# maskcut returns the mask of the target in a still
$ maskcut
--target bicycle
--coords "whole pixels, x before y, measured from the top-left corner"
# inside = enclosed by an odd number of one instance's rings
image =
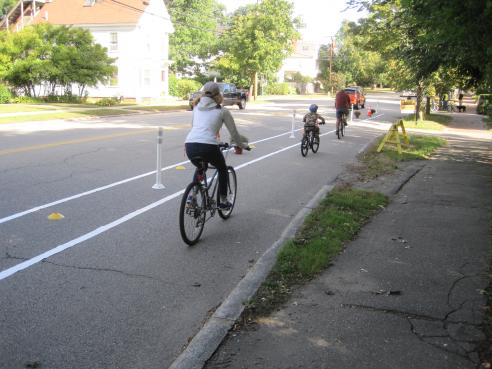
[[[315,135],[314,128],[315,127],[305,126],[304,129],[304,133],[301,142],[301,153],[304,158],[307,154],[310,148],[315,153],[318,151],[320,142],[319,137],[320,136]]]
[[[185,189],[181,202],[179,213],[179,223],[181,236],[184,242],[191,246],[197,243],[204,229],[205,222],[211,219],[217,212],[221,218],[225,220],[229,218],[233,210],[236,198],[237,184],[236,172],[232,166],[227,166],[228,174],[228,189],[227,200],[232,206],[227,209],[220,209],[218,206],[219,201],[218,180],[218,170],[201,157],[195,157],[191,160],[200,164],[195,170],[194,179]],[[227,158],[230,146],[226,142],[218,145],[221,150],[226,152],[225,158]],[[207,178],[207,169],[215,169],[214,173],[210,179]]]
[[[347,118],[347,114],[344,112],[343,111],[341,118],[338,120],[337,121],[336,133],[338,138],[339,139],[344,136],[346,128],[347,122],[346,123]]]

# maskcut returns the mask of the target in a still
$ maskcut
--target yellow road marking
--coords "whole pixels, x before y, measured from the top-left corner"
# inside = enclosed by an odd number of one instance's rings
[[[128,132],[112,134],[110,135],[99,136],[86,138],[72,140],[62,141],[46,144],[36,145],[12,149],[0,150],[0,156],[8,155],[18,153],[37,150],[67,145],[88,142],[105,140],[113,138],[135,135],[148,132],[154,131],[157,129],[153,128],[151,129],[145,129]]]

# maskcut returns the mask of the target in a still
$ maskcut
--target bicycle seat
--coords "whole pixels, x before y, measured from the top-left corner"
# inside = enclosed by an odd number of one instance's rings
[[[206,159],[200,156],[194,156],[196,157],[192,157],[190,160],[197,168],[202,170],[205,171],[209,168],[208,167],[209,164]]]

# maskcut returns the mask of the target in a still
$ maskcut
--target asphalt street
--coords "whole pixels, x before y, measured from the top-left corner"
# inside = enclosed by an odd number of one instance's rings
[[[198,246],[188,247],[181,240],[178,227],[178,208],[182,191],[191,178],[193,169],[184,155],[183,144],[192,112],[172,112],[88,120],[6,124],[0,125],[0,329],[0,369],[13,369],[37,366],[50,369],[143,368],[149,369],[168,367],[214,311],[260,257],[276,240],[292,219],[322,187],[332,182],[348,163],[398,116],[398,96],[369,96],[368,105],[378,111],[370,121],[365,115],[348,127],[347,136],[339,141],[334,134],[333,100],[315,101],[328,120],[321,130],[322,137],[319,152],[302,158],[299,148],[301,120],[312,100],[283,99],[269,103],[249,104],[245,111],[231,108],[239,130],[249,138],[255,150],[239,155],[229,154],[227,161],[236,168],[238,176],[238,197],[233,216],[225,222],[217,217],[208,222]],[[151,188],[156,182],[157,127],[163,127],[162,162],[162,191]],[[63,214],[62,220],[49,220],[48,216],[54,213]],[[295,136],[291,138],[293,112]],[[228,135],[224,130],[220,136],[227,141]]]

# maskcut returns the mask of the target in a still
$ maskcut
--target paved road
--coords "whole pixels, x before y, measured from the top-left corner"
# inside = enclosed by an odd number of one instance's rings
[[[207,223],[201,242],[191,249],[180,240],[177,222],[177,210],[181,192],[191,177],[192,169],[184,156],[183,145],[191,112],[181,112],[120,117],[86,121],[10,124],[0,126],[0,303],[0,369],[13,369],[36,365],[49,369],[69,368],[86,369],[105,368],[161,368],[169,366],[187,342],[261,255],[276,239],[292,218],[323,185],[334,180],[344,166],[394,118],[398,106],[395,102],[378,99],[377,120],[349,125],[348,136],[340,141],[335,138],[332,101],[318,100],[321,112],[330,118],[322,131],[321,147],[317,154],[302,158],[299,151],[299,130],[294,140],[290,135],[293,109],[304,112],[312,101],[285,99],[249,107],[244,111],[232,109],[241,132],[248,136],[256,149],[243,155],[230,155],[227,161],[238,169],[239,192],[237,205],[232,218],[225,223],[218,218]],[[156,135],[158,126],[164,128],[162,176],[165,190],[151,189],[155,181]],[[63,220],[53,221],[46,217],[53,212],[64,214]],[[295,129],[302,127],[297,114]]]

